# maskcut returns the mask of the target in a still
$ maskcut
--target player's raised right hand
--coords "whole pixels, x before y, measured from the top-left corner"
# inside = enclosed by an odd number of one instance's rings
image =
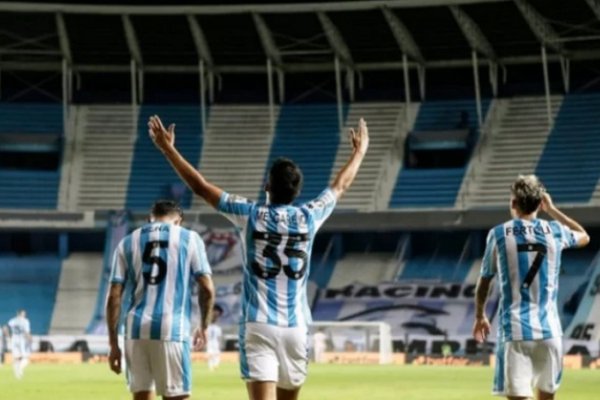
[[[122,369],[121,363],[122,357],[121,351],[119,347],[113,347],[111,346],[108,359],[110,369],[114,372],[114,373],[119,374],[121,373]]]
[[[168,129],[165,128],[157,114],[150,117],[148,124],[149,130],[149,135],[156,147],[163,152],[170,147],[174,146],[175,138],[175,124],[169,125]]]
[[[368,148],[369,143],[369,139],[368,128],[366,122],[363,118],[360,118],[358,127],[356,131],[352,128],[350,128],[350,140],[354,151],[359,152],[364,155]]]
[[[549,193],[545,191],[542,197],[541,207],[543,211],[547,213],[553,210],[554,208],[554,204],[552,199]]]

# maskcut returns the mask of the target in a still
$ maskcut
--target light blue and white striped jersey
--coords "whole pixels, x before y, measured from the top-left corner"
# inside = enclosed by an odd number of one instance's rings
[[[8,325],[13,339],[19,337],[23,337],[28,334],[30,334],[30,321],[25,317],[17,316],[8,321]]]
[[[309,325],[312,321],[307,299],[307,286],[313,242],[316,232],[331,214],[336,204],[336,197],[332,190],[327,188],[316,199],[304,204],[296,205],[259,204],[238,196],[223,193],[217,208],[240,229],[244,261],[242,304],[242,322],[256,322],[285,327],[303,327]]]
[[[148,339],[170,341],[186,341],[190,339],[191,327],[192,301],[191,290],[194,278],[212,273],[207,258],[203,241],[197,233],[173,224],[159,223],[150,223],[134,231],[122,240],[115,251],[110,282],[125,284],[125,294],[131,297],[126,317],[126,338],[131,339]]]
[[[547,339],[562,336],[562,332],[557,303],[561,255],[564,249],[575,247],[580,238],[579,234],[556,221],[514,219],[491,229],[488,235],[486,248],[481,267],[481,276],[489,279],[497,273],[500,292],[500,299],[498,311],[498,332],[500,340],[509,341]]]

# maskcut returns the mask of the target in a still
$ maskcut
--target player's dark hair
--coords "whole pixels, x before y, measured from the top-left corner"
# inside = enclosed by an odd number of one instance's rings
[[[515,199],[518,210],[524,214],[530,214],[536,211],[541,204],[545,189],[543,185],[535,175],[528,175],[526,176],[520,175],[516,181],[511,185],[511,192]]]
[[[303,182],[303,176],[299,167],[291,160],[284,158],[279,158],[273,162],[269,172],[269,190],[271,202],[277,204],[291,204],[301,191]]]
[[[222,307],[218,304],[215,304],[213,307],[213,312],[217,312],[222,315],[224,311]]]
[[[183,219],[183,211],[179,204],[175,201],[171,200],[157,200],[153,205],[151,209],[151,215],[159,218],[167,216],[173,214],[178,214]]]

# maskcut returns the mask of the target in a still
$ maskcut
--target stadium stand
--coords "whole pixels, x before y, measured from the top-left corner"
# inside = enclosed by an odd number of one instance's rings
[[[600,127],[600,122],[597,114],[600,109],[600,94],[572,94],[565,97],[548,140],[536,169],[537,173],[552,194],[555,201],[565,203],[586,203],[590,201],[600,177],[600,163],[597,158],[600,153],[600,141],[598,134]]]
[[[0,207],[12,209],[18,208],[35,209],[55,209],[57,205],[59,178],[59,171],[20,171],[0,170],[0,185],[3,189],[3,194],[0,198]]]
[[[350,105],[345,127],[331,174],[330,181],[332,181],[339,170],[347,161],[351,153],[351,147],[346,137],[349,128],[356,128],[357,122],[361,117],[367,121],[369,129],[370,139],[369,151],[366,156],[354,183],[337,205],[341,209],[374,209],[376,205],[376,198],[381,194],[379,188],[383,173],[390,163],[390,158],[396,156],[394,145],[400,135],[400,123],[405,114],[403,103],[376,103],[354,103]]]
[[[31,322],[31,329],[33,334],[44,334],[48,332],[55,303],[61,268],[61,260],[54,256],[38,256],[18,257],[17,256],[0,256],[0,272],[2,276],[0,283],[0,322],[3,324],[13,317],[18,309],[25,309]]]
[[[210,181],[214,182],[228,192],[254,200],[259,198],[264,182],[264,174],[266,161],[272,144],[273,134],[270,124],[269,109],[266,105],[216,105],[211,108],[211,112],[204,138],[200,167]],[[204,201],[195,196],[193,202],[195,208],[205,206]]]
[[[71,197],[68,202],[71,209],[80,210],[101,209],[122,209],[125,205],[135,143],[137,124],[137,111],[130,106],[114,105],[83,105],[74,108],[77,114],[75,128],[75,140],[72,165],[71,169],[70,190]]]
[[[507,204],[509,194],[508,189],[518,174],[533,173],[541,153],[548,138],[549,131],[545,99],[541,97],[517,97],[498,101],[499,114],[498,121],[492,126],[488,137],[477,156],[473,158],[462,189],[461,197],[464,196],[464,202],[467,207],[503,206]],[[562,96],[552,96],[552,110],[555,117],[562,101]]]
[[[412,240],[412,245],[413,249],[405,260],[405,264],[401,274],[398,276],[397,280],[402,281],[428,281],[451,282],[464,282],[468,275],[474,260],[469,254],[471,244],[471,240],[466,240],[462,235],[454,237],[454,235],[434,234],[428,234],[431,240],[427,241],[422,235],[413,235]]]
[[[327,187],[331,170],[335,161],[336,154],[340,140],[340,135],[337,116],[337,109],[335,104],[314,104],[298,105],[285,105],[281,108],[274,138],[265,172],[265,177],[271,164],[277,157],[286,157],[295,161],[303,171],[304,177],[304,186],[302,192],[296,201],[300,202],[307,201],[317,196]],[[348,111],[347,104],[344,109],[344,121]],[[264,200],[264,193],[261,193],[261,200]]]
[[[398,268],[399,260],[396,258],[394,253],[382,253],[378,252],[358,253],[349,252],[344,255],[336,264],[332,275],[328,285],[329,287],[338,288],[354,283],[371,284],[377,284],[380,282],[390,281],[393,274]]]
[[[4,154],[12,153],[14,155],[24,154],[26,158],[31,154],[56,153],[56,157],[60,160],[61,139],[63,135],[63,129],[62,108],[56,104],[44,104],[31,103],[27,104],[0,104],[0,150]],[[29,166],[25,169],[4,164],[0,168],[0,186],[4,189],[3,194],[0,198],[0,208],[53,209],[57,208],[60,177],[60,168],[46,168],[42,169],[36,166]]]
[[[99,284],[102,270],[102,253],[73,253],[63,261],[60,276],[55,305],[50,326],[50,334],[62,333],[77,334],[84,333],[94,312]]]
[[[198,165],[202,149],[203,133],[199,106],[191,105],[158,106],[148,105],[143,105],[140,110],[138,122],[138,134],[132,162],[126,202],[127,209],[134,210],[147,210],[154,201],[161,198],[169,197],[178,199],[184,208],[189,208],[191,204],[191,193],[181,183],[180,179],[172,169],[161,153],[157,151],[148,135],[148,128],[147,123],[150,116],[159,115],[166,126],[172,123],[176,123],[176,139],[183,156],[193,164]]]
[[[389,204],[389,208],[408,207],[450,207],[454,205],[467,167],[451,168],[434,168],[422,169],[401,167]],[[456,126],[462,112],[466,111],[470,117],[469,122],[469,128],[477,130],[476,115],[476,105],[474,100],[454,100],[452,101],[434,101],[422,103],[414,126],[412,131],[446,131],[451,130]],[[490,105],[490,101],[482,101],[482,111],[485,116]]]

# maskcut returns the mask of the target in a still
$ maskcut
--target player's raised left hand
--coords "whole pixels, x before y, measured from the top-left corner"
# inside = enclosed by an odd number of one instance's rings
[[[155,115],[150,117],[148,124],[149,131],[149,135],[155,145],[159,150],[164,151],[171,147],[173,147],[175,142],[175,124],[170,124],[167,130],[158,116],[159,115]]]
[[[206,337],[207,333],[206,329],[199,328],[195,330],[193,340],[193,350],[195,351],[199,351],[203,349],[205,345],[206,341]]]
[[[548,213],[552,211],[555,207],[552,199],[549,193],[548,192],[544,192],[541,203],[541,208],[544,212]]]
[[[477,342],[482,343],[486,340],[491,330],[491,325],[489,321],[486,316],[475,319],[475,322],[473,328],[473,336]]]
[[[121,349],[117,346],[115,347],[111,347],[108,358],[109,366],[112,371],[117,374],[120,374],[122,370],[121,362],[122,358]]]

